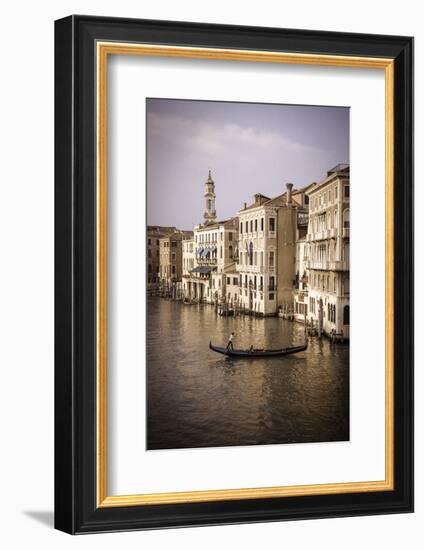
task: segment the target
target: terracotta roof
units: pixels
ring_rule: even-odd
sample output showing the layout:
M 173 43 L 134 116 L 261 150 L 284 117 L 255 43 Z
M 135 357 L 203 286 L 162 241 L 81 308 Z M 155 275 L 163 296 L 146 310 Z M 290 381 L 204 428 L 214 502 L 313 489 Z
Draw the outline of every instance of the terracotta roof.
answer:
M 240 210 L 240 213 L 260 207 L 265 206 L 286 206 L 286 200 L 287 192 L 285 192 L 273 198 L 269 198 L 264 202 L 260 204 L 255 202 L 245 208 Z M 295 203 L 300 206 L 300 202 L 296 201 L 296 196 L 299 195 L 307 189 L 311 184 L 300 189 L 292 189 L 292 198 Z

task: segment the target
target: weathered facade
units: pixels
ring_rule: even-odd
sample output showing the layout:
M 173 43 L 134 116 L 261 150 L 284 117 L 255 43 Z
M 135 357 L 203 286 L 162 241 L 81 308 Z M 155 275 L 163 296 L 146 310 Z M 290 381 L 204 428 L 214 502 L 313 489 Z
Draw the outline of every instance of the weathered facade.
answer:
M 177 231 L 175 227 L 155 226 L 147 226 L 147 242 L 146 251 L 147 259 L 146 263 L 147 267 L 147 271 L 146 275 L 147 279 L 147 286 L 148 290 L 154 289 L 158 288 L 159 284 L 160 253 L 160 239 Z
M 235 265 L 237 254 L 237 218 L 206 225 L 196 226 L 194 230 L 194 267 L 184 274 L 183 291 L 186 298 L 202 302 L 213 303 L 221 303 L 226 301 L 226 274 L 233 272 L 236 276 Z M 187 262 L 189 257 L 184 257 L 183 262 Z
M 183 261 L 182 242 L 193 234 L 190 232 L 178 230 L 159 239 L 159 289 L 166 294 L 176 298 L 181 292 L 181 286 L 183 267 Z
M 349 298 L 350 294 L 349 273 L 350 215 L 349 203 L 350 195 L 349 165 L 338 165 L 327 173 L 327 177 L 321 182 L 314 185 L 308 190 L 310 210 L 308 232 L 309 258 L 307 262 L 309 287 L 308 298 L 308 318 L 314 324 L 318 331 L 330 334 L 334 331 L 344 338 L 349 338 L 350 312 Z
M 265 316 L 274 315 L 281 310 L 293 312 L 293 293 L 295 274 L 295 245 L 298 235 L 298 212 L 305 208 L 305 194 L 303 190 L 292 190 L 292 184 L 287 184 L 287 191 L 273 199 L 257 193 L 251 206 L 246 205 L 239 213 L 239 261 L 237 267 L 239 275 L 239 288 L 240 304 L 244 311 Z

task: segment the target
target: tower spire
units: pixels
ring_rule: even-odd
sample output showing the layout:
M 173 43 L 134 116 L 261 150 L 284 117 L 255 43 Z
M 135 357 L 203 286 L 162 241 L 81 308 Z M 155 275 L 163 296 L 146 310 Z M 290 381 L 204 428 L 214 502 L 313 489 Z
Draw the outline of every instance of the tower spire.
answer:
M 215 191 L 214 182 L 211 174 L 211 170 L 209 169 L 207 181 L 205 183 L 205 189 L 204 193 L 205 201 L 205 208 L 204 215 L 205 225 L 212 224 L 216 222 L 216 218 L 215 199 L 216 198 Z

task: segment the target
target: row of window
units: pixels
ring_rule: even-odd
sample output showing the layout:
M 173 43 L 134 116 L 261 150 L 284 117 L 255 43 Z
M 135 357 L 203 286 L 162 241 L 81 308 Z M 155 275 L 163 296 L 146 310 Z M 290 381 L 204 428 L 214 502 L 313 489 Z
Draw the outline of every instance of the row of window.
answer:
M 148 245 L 151 246 L 152 244 L 152 239 L 150 238 L 148 238 Z M 159 239 L 156 239 L 156 244 L 158 247 L 160 243 Z
M 327 306 L 327 317 L 330 323 L 336 324 L 336 305 L 328 303 Z M 343 325 L 350 325 L 350 309 L 349 305 L 345 305 L 343 309 Z M 316 307 L 316 299 L 311 297 L 309 300 L 309 308 L 311 313 L 317 314 Z M 325 313 L 323 310 L 323 315 L 325 318 Z
M 327 229 L 338 228 L 338 211 L 335 207 L 333 211 L 329 210 L 320 214 L 312 216 L 310 222 L 309 233 L 314 232 L 316 233 L 321 232 Z M 350 224 L 350 213 L 349 209 L 344 209 L 342 217 L 342 228 L 349 228 Z
M 240 221 L 240 234 L 258 232 L 259 227 L 259 231 L 263 232 L 265 223 L 264 216 L 259 219 L 257 218 L 246 221 Z M 270 232 L 275 232 L 276 221 L 275 217 L 269 217 L 268 220 L 268 228 Z
M 196 250 L 196 256 L 198 260 L 205 260 L 207 263 L 207 260 L 212 259 L 217 259 L 217 250 L 215 247 L 214 249 L 208 250 L 200 249 Z M 234 256 L 233 251 L 233 246 L 229 244 L 228 249 L 228 255 L 231 260 Z M 219 258 L 222 259 L 223 257 L 223 248 L 221 245 L 219 248 Z
M 193 253 L 193 243 L 191 242 L 189 243 L 185 243 L 184 246 L 184 252 L 187 253 Z
M 218 232 L 213 232 L 215 233 L 202 233 L 196 234 L 194 239 L 196 243 L 204 244 L 209 243 L 217 243 L 218 241 Z M 233 232 L 229 231 L 231 232 L 228 232 L 228 240 L 231 241 L 233 240 Z M 220 232 L 220 241 L 223 241 L 224 232 Z
M 264 295 L 262 293 L 257 296 L 255 291 L 254 289 L 249 298 L 251 297 L 252 301 L 250 308 L 251 309 L 256 310 L 256 306 L 259 305 L 255 302 L 253 302 L 253 298 L 258 299 L 262 302 L 263 300 L 266 295 L 271 302 L 275 299 L 275 293 L 273 292 L 269 292 L 268 294 Z M 246 288 L 244 291 L 244 296 L 248 298 L 248 291 Z M 241 296 L 243 293 L 242 289 L 240 287 L 239 292 Z
M 247 287 L 251 288 L 255 290 L 257 289 L 263 291 L 264 289 L 264 281 L 263 276 L 253 276 L 253 278 L 249 280 L 247 275 L 240 274 L 239 277 L 238 283 L 240 287 Z M 274 275 L 269 277 L 268 288 L 265 290 L 271 291 L 275 291 L 276 289 L 275 279 Z
M 295 303 L 295 313 L 297 314 L 306 315 L 307 317 L 308 311 L 308 306 L 306 303 L 296 302 Z
M 317 262 L 334 261 L 338 260 L 336 241 L 332 243 L 320 244 L 313 245 L 310 250 L 311 254 L 311 260 Z M 341 252 L 343 262 L 344 261 L 348 263 L 350 255 L 350 243 L 348 240 L 344 240 Z
M 321 289 L 328 292 L 337 293 L 337 276 L 330 277 L 330 275 L 318 274 L 312 272 L 310 276 L 311 288 Z M 349 294 L 350 290 L 350 279 L 347 273 L 342 280 L 343 290 L 343 294 Z
M 250 243 L 246 252 L 240 252 L 239 257 L 239 263 L 242 265 L 258 266 L 263 267 L 264 265 L 264 251 L 258 252 L 253 250 L 253 243 Z M 275 264 L 275 251 L 268 251 L 268 268 L 274 268 Z
M 327 188 L 324 192 L 312 198 L 310 203 L 311 207 L 311 211 L 324 207 L 329 204 L 338 199 L 338 186 L 337 184 L 333 187 Z M 343 200 L 347 201 L 350 197 L 350 184 L 343 184 Z

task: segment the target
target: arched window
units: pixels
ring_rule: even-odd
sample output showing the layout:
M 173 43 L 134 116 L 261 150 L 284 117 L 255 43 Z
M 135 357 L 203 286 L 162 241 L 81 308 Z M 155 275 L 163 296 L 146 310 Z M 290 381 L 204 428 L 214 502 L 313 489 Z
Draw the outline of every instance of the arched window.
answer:
M 343 212 L 343 228 L 349 228 L 350 226 L 350 213 L 349 209 L 345 209 Z
M 350 323 L 350 309 L 349 305 L 347 305 L 344 307 L 343 314 L 343 321 L 344 325 L 349 325 Z

